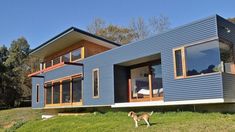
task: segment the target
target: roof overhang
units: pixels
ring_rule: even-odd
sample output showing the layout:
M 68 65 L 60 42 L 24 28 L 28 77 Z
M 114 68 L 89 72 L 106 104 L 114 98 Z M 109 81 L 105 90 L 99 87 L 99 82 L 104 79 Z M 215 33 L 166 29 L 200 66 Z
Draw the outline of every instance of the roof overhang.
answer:
M 100 37 L 87 32 L 73 27 L 70 28 L 61 33 L 34 49 L 30 52 L 30 55 L 35 56 L 42 58 L 43 58 L 56 52 L 68 47 L 81 40 L 86 40 L 97 44 L 102 46 L 110 48 L 114 48 L 120 46 L 120 44 L 118 44 Z

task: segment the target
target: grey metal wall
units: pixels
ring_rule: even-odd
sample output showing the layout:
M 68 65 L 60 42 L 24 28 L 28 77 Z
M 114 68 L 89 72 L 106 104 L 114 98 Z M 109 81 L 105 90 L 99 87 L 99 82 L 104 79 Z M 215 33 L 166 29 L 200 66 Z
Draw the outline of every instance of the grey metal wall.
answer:
M 84 76 L 85 76 L 83 83 L 83 95 L 84 105 L 110 105 L 114 103 L 114 65 L 117 64 L 146 56 L 155 55 L 153 54 L 161 53 L 162 72 L 163 79 L 164 95 L 164 100 L 167 101 L 191 100 L 206 99 L 223 98 L 222 81 L 222 76 L 220 73 L 211 75 L 194 77 L 185 79 L 181 79 L 175 80 L 174 78 L 172 49 L 178 47 L 194 42 L 203 40 L 214 37 L 218 37 L 217 32 L 217 27 L 216 16 L 212 16 L 205 19 L 202 19 L 189 24 L 185 25 L 164 33 L 151 37 L 144 40 L 133 43 L 116 48 L 88 58 L 84 59 L 85 72 Z M 76 69 L 66 67 L 53 71 L 46 73 L 47 78 L 46 76 L 45 80 L 55 79 L 69 74 L 73 74 L 80 71 L 76 68 Z M 92 98 L 92 70 L 99 67 L 100 81 L 100 98 Z M 218 43 L 218 41 L 214 41 L 214 43 Z
M 85 76 L 84 85 L 85 89 L 84 94 L 84 100 L 86 105 L 105 104 L 110 104 L 114 103 L 114 77 L 113 65 L 128 61 L 142 57 L 151 55 L 161 53 L 164 94 L 164 100 L 167 101 L 192 100 L 205 99 L 223 98 L 222 81 L 222 77 L 220 73 L 216 74 L 185 79 L 174 80 L 172 49 L 183 45 L 202 40 L 214 37 L 217 37 L 217 31 L 216 16 L 213 16 L 206 19 L 200 20 L 164 33 L 148 38 L 144 40 L 129 44 L 100 54 L 95 56 L 90 57 L 84 60 L 85 68 Z M 101 94 L 99 99 L 93 99 L 91 95 L 92 90 L 91 79 L 91 71 L 95 68 L 100 68 L 100 86 Z M 214 43 L 218 43 L 218 41 L 214 41 Z
M 235 52 L 235 25 L 230 22 L 229 22 L 223 18 L 219 16 L 217 16 L 218 31 L 218 35 L 220 39 L 221 38 L 229 41 L 233 43 L 234 47 L 233 47 Z M 223 76 L 223 88 L 224 98 L 227 99 L 235 99 L 235 75 L 230 74 L 228 73 L 224 73 Z M 228 32 L 227 28 L 228 30 L 229 28 L 230 32 Z M 235 56 L 235 53 L 234 54 Z
M 33 77 L 32 80 L 32 107 L 35 108 L 40 108 L 44 107 L 44 79 L 42 78 L 37 78 Z M 36 86 L 38 83 L 39 85 L 39 96 L 40 94 L 39 98 L 39 102 L 36 102 L 36 95 L 37 97 Z
M 227 73 L 223 73 L 223 92 L 225 100 L 228 99 L 235 99 L 235 75 Z

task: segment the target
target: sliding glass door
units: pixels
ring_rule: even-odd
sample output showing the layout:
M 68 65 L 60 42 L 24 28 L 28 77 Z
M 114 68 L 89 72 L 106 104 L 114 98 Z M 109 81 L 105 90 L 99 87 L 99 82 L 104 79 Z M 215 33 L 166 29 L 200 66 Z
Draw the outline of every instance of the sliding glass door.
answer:
M 132 69 L 131 70 L 131 84 L 132 98 L 134 99 L 149 98 L 150 93 L 149 88 L 149 78 L 148 80 L 149 67 L 147 66 L 142 66 L 144 67 L 140 67 Z
M 134 66 L 134 68 L 131 68 L 130 71 L 129 90 L 129 91 L 130 97 L 129 95 L 130 101 L 136 102 L 134 101 L 147 101 L 158 100 L 162 100 L 163 94 L 162 74 L 161 62 L 159 59 L 159 61 L 146 63 L 147 64 L 141 64 L 138 66 Z
M 151 84 L 152 88 L 152 97 L 155 98 L 159 97 L 163 97 L 163 92 L 162 77 L 162 73 L 161 64 L 154 64 L 150 66 L 151 68 L 151 72 L 152 86 Z

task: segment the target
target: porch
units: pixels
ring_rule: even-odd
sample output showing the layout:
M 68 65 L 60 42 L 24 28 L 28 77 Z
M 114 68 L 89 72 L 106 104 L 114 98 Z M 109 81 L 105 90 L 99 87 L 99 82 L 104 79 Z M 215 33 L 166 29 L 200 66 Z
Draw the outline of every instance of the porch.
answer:
M 159 53 L 153 55 L 121 63 L 115 65 L 114 68 L 114 79 L 115 99 L 115 103 L 136 102 L 142 102 L 159 101 L 163 101 L 164 97 L 164 93 L 162 79 L 161 58 L 161 54 Z

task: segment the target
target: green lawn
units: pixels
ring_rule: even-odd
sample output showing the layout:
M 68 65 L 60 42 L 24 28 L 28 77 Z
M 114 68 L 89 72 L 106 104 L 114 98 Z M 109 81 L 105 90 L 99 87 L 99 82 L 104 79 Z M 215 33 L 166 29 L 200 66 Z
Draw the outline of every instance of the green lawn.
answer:
M 15 128 L 18 125 L 23 124 L 29 121 L 37 120 L 41 118 L 41 112 L 38 110 L 33 110 L 30 108 L 14 108 L 16 109 L 0 110 L 0 132 L 5 130 L 9 128 L 14 126 Z
M 194 132 L 203 131 L 201 132 L 209 131 L 213 132 L 220 131 L 235 131 L 235 114 L 208 113 L 184 112 L 174 112 L 158 113 L 154 113 L 151 117 L 150 122 L 153 124 L 148 129 L 143 121 L 138 124 L 140 124 L 138 128 L 135 128 L 133 120 L 127 116 L 127 112 L 110 112 L 103 114 L 99 113 L 95 114 L 91 113 L 91 114 L 72 116 L 58 116 L 44 121 L 38 118 L 40 112 L 35 111 L 28 109 L 22 109 L 22 112 L 19 112 L 19 109 L 11 109 L 13 110 L 0 111 L 0 115 L 1 119 L 0 124 L 5 124 L 2 122 L 10 122 L 14 119 L 15 120 L 21 119 L 21 114 L 25 115 L 28 111 L 32 117 L 24 117 L 28 121 L 22 124 L 21 124 L 17 131 L 22 132 L 32 132 L 50 131 L 54 132 L 67 131 L 65 132 L 72 131 L 80 132 L 83 131 L 95 131 L 106 132 L 112 131 L 116 132 L 137 131 L 154 131 L 152 132 L 161 131 L 190 131 Z M 7 116 L 3 117 L 7 120 L 2 120 L 2 115 L 6 115 L 3 113 L 13 113 L 10 117 L 6 118 Z

